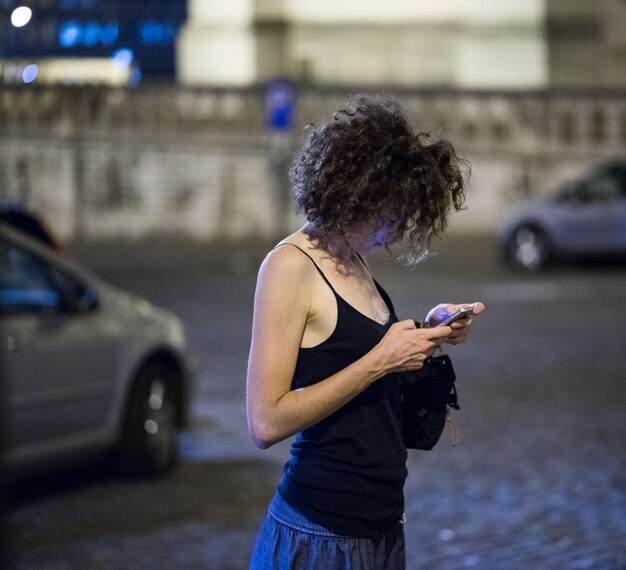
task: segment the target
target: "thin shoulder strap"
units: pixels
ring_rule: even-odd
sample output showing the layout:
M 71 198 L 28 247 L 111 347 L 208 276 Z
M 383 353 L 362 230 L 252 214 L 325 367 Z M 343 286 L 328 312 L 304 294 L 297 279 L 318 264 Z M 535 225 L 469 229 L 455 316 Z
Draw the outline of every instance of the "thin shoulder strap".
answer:
M 370 272 L 369 268 L 360 254 L 353 250 L 357 257 L 358 257 L 362 264 L 371 276 L 371 270 Z
M 323 279 L 336 296 L 338 295 L 334 288 L 330 282 L 312 257 L 301 248 L 295 244 L 290 242 L 285 242 L 277 245 L 274 249 L 286 245 L 291 245 L 295 247 L 301 251 L 305 255 L 309 258 Z

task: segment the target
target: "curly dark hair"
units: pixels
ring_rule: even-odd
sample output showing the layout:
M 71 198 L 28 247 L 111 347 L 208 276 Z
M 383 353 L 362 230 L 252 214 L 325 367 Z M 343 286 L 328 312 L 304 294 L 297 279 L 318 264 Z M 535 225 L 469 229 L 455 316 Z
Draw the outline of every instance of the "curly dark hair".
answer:
M 397 221 L 397 231 L 404 233 L 407 252 L 404 257 L 410 265 L 427 257 L 432 236 L 441 237 L 446 229 L 451 208 L 461 209 L 465 199 L 463 174 L 458 164 L 468 162 L 459 158 L 449 141 L 439 140 L 428 145 L 429 133 L 415 133 L 401 104 L 394 97 L 357 95 L 349 99 L 344 108 L 334 113 L 330 119 L 313 128 L 295 159 L 289 173 L 298 212 L 304 212 L 321 246 L 344 236 L 364 223 L 374 219 L 384 223 L 383 216 Z

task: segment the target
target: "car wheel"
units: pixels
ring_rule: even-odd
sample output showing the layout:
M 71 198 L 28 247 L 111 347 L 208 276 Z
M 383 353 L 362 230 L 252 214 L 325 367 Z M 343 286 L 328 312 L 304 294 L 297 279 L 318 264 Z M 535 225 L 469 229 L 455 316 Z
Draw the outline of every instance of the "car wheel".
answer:
M 513 234 L 509 242 L 507 249 L 507 256 L 510 263 L 515 267 L 531 271 L 538 270 L 546 265 L 550 256 L 550 245 L 548 239 L 542 231 L 536 228 L 525 226 L 517 229 Z
M 177 405 L 174 387 L 175 375 L 171 369 L 161 363 L 154 363 L 145 367 L 140 373 L 131 392 L 126 414 L 120 447 L 119 464 L 121 472 L 129 475 L 156 476 L 170 469 L 176 462 L 178 455 L 178 446 L 179 424 L 177 416 Z

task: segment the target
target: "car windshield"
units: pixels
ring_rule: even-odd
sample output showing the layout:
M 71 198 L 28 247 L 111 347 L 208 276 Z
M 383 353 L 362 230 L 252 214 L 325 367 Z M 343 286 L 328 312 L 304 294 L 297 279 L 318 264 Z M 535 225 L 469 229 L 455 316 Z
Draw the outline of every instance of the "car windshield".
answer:
M 626 196 L 626 183 L 620 173 L 612 170 L 600 170 L 591 174 L 586 178 L 568 185 L 556 197 L 557 200 L 573 201 L 580 202 L 606 202 L 615 200 Z
M 582 189 L 587 200 L 592 201 L 605 201 L 618 198 L 624 191 L 617 177 L 608 172 L 602 172 L 591 177 L 582 183 Z

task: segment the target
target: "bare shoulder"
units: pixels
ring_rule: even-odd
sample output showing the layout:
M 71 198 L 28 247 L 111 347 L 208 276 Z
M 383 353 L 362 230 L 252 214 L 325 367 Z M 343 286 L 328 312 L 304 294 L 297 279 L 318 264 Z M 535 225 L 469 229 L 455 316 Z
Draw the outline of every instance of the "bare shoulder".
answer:
M 300 250 L 293 245 L 287 245 L 293 242 L 282 242 L 280 246 L 270 251 L 266 256 L 261 265 L 259 272 L 259 281 L 271 281 L 286 287 L 300 285 L 310 280 L 310 278 L 314 273 L 314 267 L 310 259 Z

